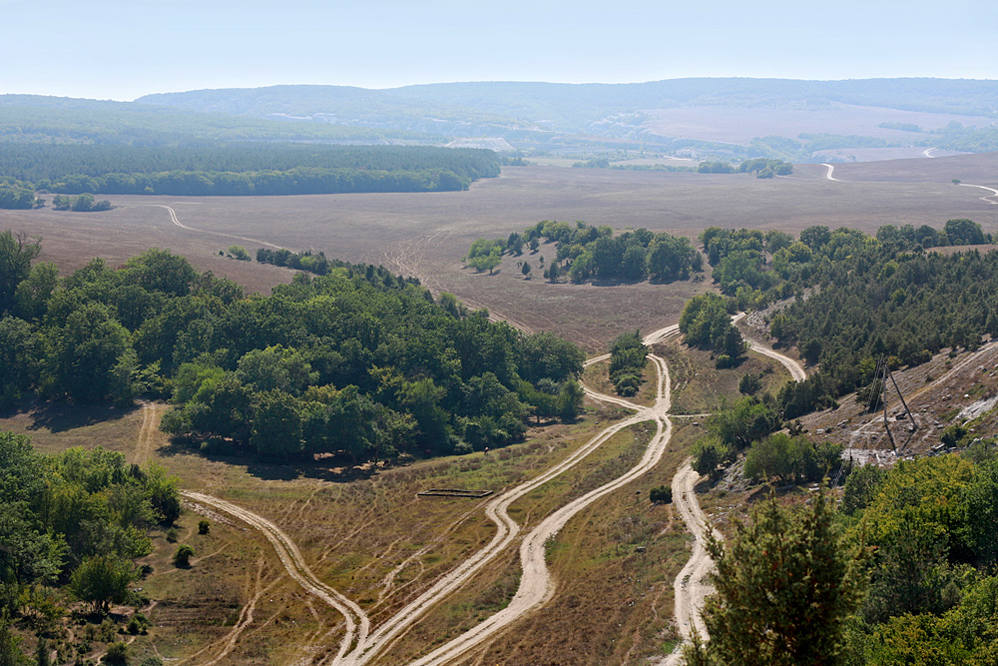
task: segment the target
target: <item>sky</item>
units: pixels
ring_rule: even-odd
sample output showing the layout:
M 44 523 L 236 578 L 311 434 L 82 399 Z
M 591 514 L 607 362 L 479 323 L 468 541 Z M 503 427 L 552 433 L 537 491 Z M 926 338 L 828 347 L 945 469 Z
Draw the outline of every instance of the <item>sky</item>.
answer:
M 282 0 L 121 0 L 0 0 L 0 92 L 127 100 L 152 92 L 284 84 L 328 84 L 383 88 L 410 84 L 459 81 L 631 82 L 702 76 L 729 76 L 834 79 L 906 76 L 998 79 L 998 1 L 846 0 L 817 2 L 804 0 L 627 1 L 419 0 L 318 1 Z

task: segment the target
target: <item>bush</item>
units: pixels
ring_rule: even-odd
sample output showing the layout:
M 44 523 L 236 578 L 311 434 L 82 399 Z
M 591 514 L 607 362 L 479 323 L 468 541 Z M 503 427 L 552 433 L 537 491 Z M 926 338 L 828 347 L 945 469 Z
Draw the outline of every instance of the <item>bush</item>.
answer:
M 668 504 L 672 502 L 672 493 L 671 488 L 663 485 L 651 489 L 649 495 L 651 502 L 655 504 Z
M 176 528 L 172 527 L 166 531 L 165 539 L 169 542 L 174 544 L 177 540 L 178 536 L 178 532 Z
M 150 624 L 149 620 L 141 613 L 135 613 L 129 620 L 125 629 L 132 635 L 139 634 L 145 634 Z
M 760 390 L 762 386 L 760 376 L 752 373 L 748 373 L 743 375 L 739 382 L 739 392 L 746 395 L 750 395 L 754 394 Z
M 210 531 L 210 525 L 209 521 L 205 520 L 200 520 L 198 524 L 198 535 L 207 535 Z
M 128 646 L 123 642 L 116 642 L 109 645 L 107 652 L 103 659 L 104 662 L 110 664 L 127 664 L 128 660 Z
M 179 568 L 190 568 L 190 559 L 195 553 L 194 549 L 190 546 L 182 543 L 176 550 L 173 560 L 174 565 Z

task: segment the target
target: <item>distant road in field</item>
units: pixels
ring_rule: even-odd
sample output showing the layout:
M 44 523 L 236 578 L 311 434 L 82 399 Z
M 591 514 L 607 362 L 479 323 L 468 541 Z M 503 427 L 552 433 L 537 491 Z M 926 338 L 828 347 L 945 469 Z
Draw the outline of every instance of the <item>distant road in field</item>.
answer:
M 199 229 L 183 224 L 179 219 L 174 208 L 164 204 L 145 204 L 146 206 L 163 208 L 167 211 L 173 224 L 178 227 L 185 230 L 210 235 L 257 244 L 279 250 L 287 250 L 288 248 L 266 241 L 253 238 L 216 231 Z
M 827 170 L 825 176 L 827 180 L 831 181 L 842 182 L 833 176 L 834 170 L 835 169 L 834 165 L 826 163 L 822 163 L 822 166 L 826 167 Z
M 993 205 L 998 205 L 998 200 L 995 200 L 995 197 L 998 197 L 998 189 L 985 186 L 966 183 L 958 183 L 960 186 L 976 188 L 985 190 L 991 193 L 991 194 L 981 197 L 979 197 L 980 200 Z
M 343 657 L 355 641 L 360 642 L 365 640 L 370 630 L 370 620 L 362 608 L 339 592 L 320 581 L 306 564 L 296 545 L 281 529 L 265 518 L 224 500 L 198 492 L 181 491 L 182 495 L 192 501 L 206 505 L 229 514 L 259 530 L 271 543 L 289 576 L 299 583 L 305 590 L 342 614 L 346 624 L 346 631 L 340 643 L 336 661 Z

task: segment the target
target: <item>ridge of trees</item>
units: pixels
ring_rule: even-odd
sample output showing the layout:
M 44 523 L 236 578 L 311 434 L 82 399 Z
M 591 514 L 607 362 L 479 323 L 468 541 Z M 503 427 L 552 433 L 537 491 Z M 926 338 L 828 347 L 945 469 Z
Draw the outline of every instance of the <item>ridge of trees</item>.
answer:
M 772 178 L 776 175 L 790 175 L 793 171 L 793 165 L 780 159 L 758 158 L 743 160 L 737 167 L 730 162 L 720 161 L 701 161 L 696 169 L 698 173 L 755 173 L 757 178 L 763 179 Z
M 972 220 L 950 219 L 943 228 L 886 225 L 873 236 L 845 228 L 832 231 L 822 225 L 802 230 L 799 240 L 779 231 L 709 228 L 700 236 L 717 285 L 732 300 L 729 309 L 760 309 L 783 298 L 792 302 L 769 317 L 770 333 L 780 344 L 797 346 L 804 360 L 819 367 L 805 382 L 788 384 L 778 395 L 782 416 L 788 420 L 830 404 L 839 396 L 871 384 L 878 357 L 887 355 L 893 366 L 920 364 L 945 347 L 976 349 L 984 333 L 998 336 L 998 253 L 971 250 L 947 255 L 926 250 L 947 245 L 981 245 L 991 240 Z
M 306 146 L 291 144 L 227 144 L 197 147 L 154 147 L 119 145 L 9 144 L 0 156 L 0 179 L 18 181 L 19 185 L 0 188 L 0 205 L 9 199 L 23 208 L 24 190 L 39 190 L 62 194 L 159 194 L 182 195 L 268 195 L 388 192 L 450 191 L 467 189 L 476 179 L 497 176 L 501 165 L 495 152 L 476 149 L 454 149 L 420 146 Z
M 637 282 L 645 280 L 661 283 L 690 279 L 691 275 L 702 270 L 701 256 L 687 238 L 661 233 L 655 233 L 643 228 L 614 235 L 613 229 L 607 226 L 594 226 L 578 221 L 575 225 L 550 220 L 540 222 L 519 233 L 513 232 L 505 239 L 479 239 L 473 242 L 464 263 L 480 272 L 496 268 L 505 254 L 519 256 L 526 250 L 532 253 L 538 252 L 541 243 L 555 243 L 556 257 L 543 269 L 544 278 L 552 282 L 570 281 L 574 283 L 597 282 Z
M 742 335 L 732 322 L 729 310 L 731 304 L 729 300 L 710 291 L 691 298 L 685 305 L 680 317 L 679 328 L 687 344 L 703 349 L 709 349 L 717 354 L 716 364 L 718 368 L 732 367 L 739 364 L 743 358 L 746 346 Z
M 327 274 L 312 278 L 300 272 L 290 284 L 276 287 L 271 296 L 244 296 L 237 284 L 208 274 L 198 275 L 182 257 L 151 249 L 114 271 L 98 259 L 63 279 L 51 264 L 30 265 L 39 247 L 5 232 L 0 237 L 0 373 L 3 377 L 0 406 L 9 407 L 32 396 L 86 403 L 130 403 L 135 396 L 170 397 L 176 407 L 164 416 L 162 428 L 180 440 L 199 447 L 276 460 L 307 460 L 318 454 L 333 454 L 354 461 L 472 451 L 522 439 L 528 417 L 574 419 L 581 409 L 582 392 L 576 381 L 585 355 L 577 346 L 549 334 L 524 335 L 506 324 L 490 322 L 486 311 L 469 312 L 448 294 L 436 301 L 426 289 L 383 268 L 331 262 Z

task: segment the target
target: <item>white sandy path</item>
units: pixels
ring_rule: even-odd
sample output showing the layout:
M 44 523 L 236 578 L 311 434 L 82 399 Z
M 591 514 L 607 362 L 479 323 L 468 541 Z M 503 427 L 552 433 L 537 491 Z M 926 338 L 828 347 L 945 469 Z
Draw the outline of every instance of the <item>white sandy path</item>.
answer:
M 296 545 L 286 534 L 270 521 L 247 510 L 224 500 L 202 493 L 181 490 L 182 495 L 193 501 L 207 505 L 236 517 L 262 532 L 272 545 L 288 574 L 308 592 L 341 613 L 345 619 L 346 631 L 340 643 L 337 659 L 341 658 L 355 641 L 364 642 L 370 630 L 370 620 L 364 611 L 355 603 L 334 589 L 320 581 L 308 567 Z
M 684 644 L 690 641 L 694 630 L 706 641 L 709 637 L 701 612 L 705 598 L 714 590 L 707 581 L 713 567 L 713 562 L 706 550 L 707 520 L 700 507 L 693 489 L 701 476 L 691 467 L 691 460 L 687 460 L 674 476 L 671 487 L 676 508 L 695 539 L 691 556 L 674 581 L 675 604 L 674 613 L 678 629 L 683 640 L 678 644 L 673 652 L 657 662 L 658 666 L 677 666 L 682 663 L 682 651 Z M 756 341 L 746 338 L 752 350 L 778 361 L 789 371 L 793 379 L 799 382 L 806 379 L 806 372 L 798 362 L 767 347 Z M 740 312 L 732 317 L 733 323 L 738 321 L 746 315 Z
M 637 411 L 636 415 L 622 422 L 618 426 L 649 420 L 656 421 L 656 431 L 639 463 L 619 477 L 570 502 L 547 517 L 523 539 L 520 549 L 520 556 L 523 572 L 517 592 L 508 606 L 481 623 L 422 658 L 412 662 L 413 666 L 447 663 L 480 644 L 529 612 L 543 605 L 554 595 L 555 583 L 546 565 L 545 544 L 559 532 L 571 518 L 600 498 L 640 477 L 656 466 L 662 458 L 671 436 L 672 427 L 667 415 L 671 402 L 668 370 L 664 360 L 654 355 L 649 355 L 658 370 L 658 387 L 656 405 L 651 408 L 643 408 L 618 398 L 587 391 L 590 395 Z
M 520 526 L 508 516 L 507 510 L 511 504 L 536 488 L 573 467 L 593 451 L 622 429 L 649 419 L 650 410 L 613 396 L 608 396 L 586 389 L 586 394 L 592 398 L 634 410 L 637 414 L 604 430 L 565 460 L 534 479 L 509 490 L 492 500 L 486 507 L 486 516 L 497 525 L 497 533 L 489 543 L 442 578 L 380 626 L 343 659 L 343 663 L 352 664 L 366 663 L 389 646 L 432 607 L 461 586 L 515 540 L 521 530 Z M 678 325 L 671 325 L 653 332 L 644 338 L 646 345 L 658 341 L 678 331 Z M 586 365 L 606 359 L 610 355 L 603 355 L 587 360 Z
M 965 183 L 958 183 L 960 186 L 976 188 L 985 190 L 992 193 L 979 198 L 979 199 L 993 205 L 998 205 L 998 200 L 995 200 L 995 197 L 998 197 L 998 189 L 980 185 Z
M 826 167 L 827 170 L 825 176 L 828 181 L 843 182 L 838 179 L 833 176 L 835 167 L 831 164 L 826 163 L 822 163 L 822 166 Z

